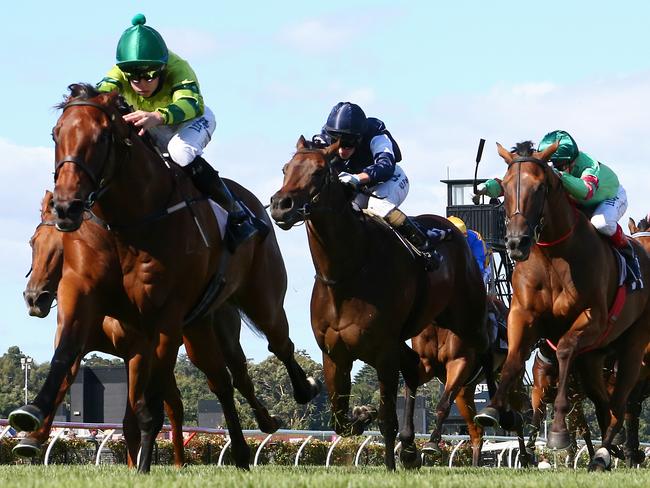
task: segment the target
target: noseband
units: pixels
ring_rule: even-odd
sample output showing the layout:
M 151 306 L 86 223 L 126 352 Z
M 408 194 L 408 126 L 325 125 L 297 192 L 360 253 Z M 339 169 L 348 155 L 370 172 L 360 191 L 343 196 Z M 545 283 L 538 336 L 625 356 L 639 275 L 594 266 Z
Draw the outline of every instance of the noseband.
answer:
M 57 180 L 59 170 L 65 163 L 72 163 L 79 167 L 89 178 L 93 184 L 94 190 L 89 194 L 84 206 L 86 209 L 90 209 L 98 198 L 107 190 L 111 179 L 115 169 L 116 158 L 111 158 L 111 154 L 115 141 L 114 131 L 111 130 L 108 150 L 101 167 L 101 171 L 97 174 L 91 168 L 82 158 L 76 155 L 67 155 L 55 162 L 54 180 Z M 105 106 L 91 101 L 77 100 L 69 103 L 64 106 L 63 111 L 73 107 L 83 106 L 96 108 L 108 117 L 109 121 L 109 128 L 116 119 L 116 114 L 108 110 Z M 128 147 L 132 145 L 131 139 L 125 138 L 123 142 Z
M 295 211 L 302 217 L 303 224 L 316 210 L 325 211 L 333 211 L 332 209 L 318 206 L 317 205 L 323 193 L 326 189 L 329 190 L 333 181 L 337 178 L 337 174 L 334 169 L 332 164 L 328 161 L 326 161 L 327 174 L 323 177 L 323 182 L 313 195 L 310 195 L 307 202 L 303 206 Z M 302 150 L 298 153 L 309 152 L 316 152 L 313 150 Z
M 544 219 L 543 215 L 545 203 L 549 192 L 549 187 L 547 184 L 544 195 L 544 199 L 541 206 L 534 226 L 531 226 L 528 220 L 520 210 L 521 184 L 521 163 L 530 162 L 537 164 L 539 166 L 545 171 L 547 170 L 547 165 L 543 160 L 532 157 L 520 157 L 513 159 L 509 165 L 518 164 L 518 168 L 516 190 L 516 207 L 514 212 L 510 215 L 506 217 L 505 222 L 507 227 L 512 218 L 517 215 L 521 215 L 524 219 L 528 228 L 532 233 L 535 242 L 538 242 L 544 226 Z

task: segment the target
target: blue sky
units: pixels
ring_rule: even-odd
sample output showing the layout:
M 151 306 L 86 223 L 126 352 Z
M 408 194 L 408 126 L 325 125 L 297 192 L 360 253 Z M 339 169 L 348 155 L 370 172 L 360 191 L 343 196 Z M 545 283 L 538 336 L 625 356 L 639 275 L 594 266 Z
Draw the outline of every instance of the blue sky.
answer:
M 311 135 L 320 129 L 332 105 L 345 99 L 360 104 L 368 114 L 383 119 L 402 147 L 405 169 L 411 181 L 411 193 L 402 207 L 409 213 L 445 213 L 445 187 L 438 181 L 446 177 L 471 178 L 476 145 L 480 136 L 488 139 L 480 176 L 502 175 L 503 165 L 493 149 L 495 140 L 509 146 L 518 140 L 538 139 L 553 128 L 571 131 L 582 149 L 616 169 L 630 199 L 628 215 L 638 219 L 650 210 L 646 187 L 650 172 L 644 145 L 650 126 L 650 73 L 647 20 L 650 16 L 650 3 L 630 1 L 519 2 L 509 1 L 331 1 L 323 2 L 189 2 L 115 2 L 91 9 L 49 2 L 17 1 L 5 6 L 0 55 L 3 65 L 3 114 L 0 118 L 0 241 L 0 354 L 13 344 L 42 362 L 51 358 L 56 319 L 28 318 L 21 295 L 30 261 L 28 240 L 38 222 L 39 203 L 44 190 L 52 187 L 53 144 L 49 135 L 58 115 L 54 108 L 71 82 L 97 82 L 112 65 L 117 41 L 135 13 L 143 12 L 172 49 L 190 62 L 198 75 L 205 100 L 217 116 L 217 129 L 205 155 L 222 174 L 248 186 L 265 204 L 281 184 L 281 167 L 289 158 L 299 134 Z M 309 298 L 314 276 L 303 227 L 286 232 L 276 229 L 290 277 L 286 303 L 294 343 L 321 361 L 309 324 Z M 266 343 L 248 332 L 242 337 L 247 355 L 258 361 L 267 356 Z

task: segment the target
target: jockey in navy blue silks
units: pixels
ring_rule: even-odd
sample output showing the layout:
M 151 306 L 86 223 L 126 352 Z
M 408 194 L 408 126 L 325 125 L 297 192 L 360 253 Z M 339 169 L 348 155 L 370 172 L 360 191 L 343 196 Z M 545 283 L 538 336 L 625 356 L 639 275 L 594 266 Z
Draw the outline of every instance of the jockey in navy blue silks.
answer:
M 340 141 L 338 152 L 332 163 L 339 172 L 339 181 L 356 189 L 363 185 L 369 189 L 368 193 L 358 193 L 352 203 L 357 210 L 363 209 L 382 218 L 419 250 L 426 260 L 426 269 L 435 269 L 439 266 L 441 258 L 431 246 L 434 242 L 444 239 L 451 232 L 435 229 L 426 233 L 397 207 L 405 200 L 409 190 L 409 181 L 399 163 L 402 158 L 399 146 L 382 121 L 376 118 L 368 118 L 358 105 L 348 102 L 340 102 L 332 108 L 322 132 L 312 138 L 314 142 L 327 145 Z

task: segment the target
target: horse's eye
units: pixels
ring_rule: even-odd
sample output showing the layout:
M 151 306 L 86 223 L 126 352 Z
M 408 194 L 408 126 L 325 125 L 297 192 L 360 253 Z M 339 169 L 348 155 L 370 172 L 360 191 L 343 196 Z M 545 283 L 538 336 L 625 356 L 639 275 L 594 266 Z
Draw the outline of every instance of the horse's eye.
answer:
M 285 174 L 286 174 L 287 166 L 288 168 L 288 163 L 284 165 L 282 169 L 282 173 Z

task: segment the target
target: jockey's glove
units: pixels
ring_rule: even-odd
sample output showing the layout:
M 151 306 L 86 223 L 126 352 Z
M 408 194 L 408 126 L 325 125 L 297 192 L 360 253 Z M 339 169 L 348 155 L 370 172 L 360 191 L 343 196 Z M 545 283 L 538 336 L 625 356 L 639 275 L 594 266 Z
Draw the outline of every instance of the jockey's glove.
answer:
M 359 187 L 361 183 L 359 179 L 356 175 L 351 174 L 347 172 L 341 172 L 338 176 L 339 179 L 342 184 L 351 186 L 355 189 Z
M 481 183 L 477 185 L 477 189 L 476 194 L 479 195 L 486 195 L 487 193 L 487 188 L 485 184 L 486 183 Z

